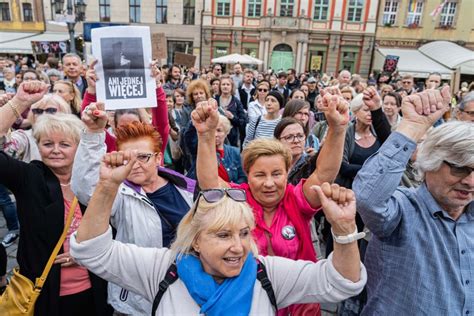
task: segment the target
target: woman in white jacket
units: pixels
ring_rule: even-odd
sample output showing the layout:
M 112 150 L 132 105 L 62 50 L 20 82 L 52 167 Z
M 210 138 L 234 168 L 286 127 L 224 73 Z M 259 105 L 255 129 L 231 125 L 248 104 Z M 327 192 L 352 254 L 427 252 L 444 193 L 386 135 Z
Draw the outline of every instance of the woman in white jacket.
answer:
M 118 149 L 138 150 L 137 160 L 133 167 L 132 171 L 120 186 L 111 210 L 111 224 L 116 230 L 116 240 L 126 243 L 130 243 L 143 247 L 169 247 L 176 234 L 177 225 L 192 205 L 195 181 L 160 166 L 162 159 L 160 134 L 150 125 L 137 122 L 116 129 L 116 139 Z M 83 113 L 83 120 L 87 127 L 82 133 L 80 143 L 76 155 L 71 182 L 72 189 L 82 204 L 87 205 L 98 182 L 101 160 L 106 151 L 104 127 L 106 123 L 106 115 L 103 109 L 103 103 L 91 103 Z M 149 315 L 151 310 L 151 303 L 142 297 L 110 282 L 108 288 L 108 301 L 118 313 L 129 315 Z
M 361 292 L 366 282 L 366 271 L 360 261 L 356 240 L 362 235 L 355 230 L 355 198 L 352 191 L 325 183 L 320 187 L 313 187 L 322 203 L 327 219 L 331 224 L 335 238 L 334 251 L 327 260 L 322 260 L 316 263 L 268 256 L 258 256 L 256 246 L 251 235 L 254 224 L 253 212 L 246 202 L 245 192 L 237 189 L 215 189 L 202 191 L 194 206 L 183 219 L 178 227 L 177 238 L 170 249 L 142 248 L 112 240 L 112 234 L 109 225 L 110 211 L 120 185 L 130 173 L 137 158 L 136 151 L 108 153 L 101 162 L 101 177 L 77 233 L 71 238 L 71 252 L 75 260 L 93 272 L 109 281 L 120 285 L 153 301 L 170 265 L 176 261 L 178 279 L 164 294 L 157 310 L 157 315 L 222 315 L 230 312 L 234 315 L 274 315 L 275 311 L 263 286 L 257 279 L 258 259 L 266 268 L 268 278 L 272 285 L 278 308 L 298 303 L 329 302 L 338 302 Z

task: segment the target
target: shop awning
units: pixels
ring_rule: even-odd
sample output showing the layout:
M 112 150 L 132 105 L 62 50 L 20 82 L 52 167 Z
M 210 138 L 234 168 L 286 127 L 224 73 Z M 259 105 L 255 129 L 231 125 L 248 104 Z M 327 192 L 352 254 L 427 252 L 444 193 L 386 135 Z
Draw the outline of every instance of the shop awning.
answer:
M 50 42 L 61 41 L 65 41 L 69 39 L 69 34 L 62 32 L 49 32 L 35 33 L 13 32 L 0 32 L 0 53 L 9 53 L 13 54 L 17 53 L 26 54 L 33 54 L 31 42 L 34 41 L 46 41 Z
M 428 57 L 445 66 L 449 68 L 454 70 L 460 67 L 460 74 L 470 74 L 474 75 L 474 51 L 467 49 L 452 42 L 446 41 L 434 41 L 419 47 L 418 50 Z
M 399 56 L 399 60 L 397 66 L 398 72 L 402 75 L 408 74 L 412 75 L 416 78 L 427 78 L 430 72 L 439 72 L 445 80 L 451 79 L 452 70 L 446 67 L 421 53 L 419 50 L 413 49 L 401 49 L 379 48 L 376 51 L 374 58 L 374 69 L 382 69 L 385 58 L 388 55 L 392 55 Z

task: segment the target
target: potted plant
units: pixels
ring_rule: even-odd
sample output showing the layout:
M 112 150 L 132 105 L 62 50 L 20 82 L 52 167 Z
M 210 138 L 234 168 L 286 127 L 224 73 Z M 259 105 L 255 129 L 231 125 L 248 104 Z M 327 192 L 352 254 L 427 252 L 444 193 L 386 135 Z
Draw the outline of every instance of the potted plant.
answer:
M 418 23 L 414 22 L 413 22 L 409 24 L 408 23 L 408 28 L 413 29 L 418 28 Z
M 394 24 L 390 22 L 389 22 L 385 22 L 384 25 L 386 27 L 390 27 Z

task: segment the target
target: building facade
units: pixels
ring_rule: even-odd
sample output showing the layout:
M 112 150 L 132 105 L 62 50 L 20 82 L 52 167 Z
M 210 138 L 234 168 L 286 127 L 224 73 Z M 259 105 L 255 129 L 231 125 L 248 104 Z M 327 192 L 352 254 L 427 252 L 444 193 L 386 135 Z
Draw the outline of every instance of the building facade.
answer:
M 42 3 L 42 0 L 0 0 L 0 31 L 7 31 L 30 32 L 44 31 L 45 27 Z
M 202 65 L 208 65 L 213 58 L 233 53 L 248 54 L 264 61 L 261 69 L 285 70 L 293 67 L 297 72 L 314 71 L 333 73 L 345 69 L 367 76 L 369 72 L 371 55 L 374 45 L 378 0 L 211 0 L 204 0 L 202 35 Z
M 85 16 L 85 22 L 95 22 L 119 24 L 132 25 L 144 25 L 149 26 L 152 34 L 157 33 L 165 34 L 167 47 L 167 63 L 173 63 L 174 52 L 181 52 L 198 56 L 200 55 L 200 38 L 202 1 L 190 0 L 86 0 L 87 5 Z M 44 0 L 44 11 L 47 20 L 54 20 L 56 13 L 54 10 L 54 0 Z M 57 26 L 48 24 L 48 30 L 55 31 L 64 30 L 64 27 Z M 77 34 L 83 33 L 83 23 L 78 23 L 75 29 Z
M 459 45 L 474 50 L 474 20 L 472 16 L 474 11 L 474 1 L 466 0 L 449 0 L 441 7 L 440 5 L 445 1 L 419 0 L 381 0 L 378 15 L 378 22 L 376 34 L 376 45 L 381 48 L 385 47 L 392 48 L 417 48 L 425 44 L 434 40 L 440 40 L 453 41 Z M 435 11 L 439 8 L 439 12 Z

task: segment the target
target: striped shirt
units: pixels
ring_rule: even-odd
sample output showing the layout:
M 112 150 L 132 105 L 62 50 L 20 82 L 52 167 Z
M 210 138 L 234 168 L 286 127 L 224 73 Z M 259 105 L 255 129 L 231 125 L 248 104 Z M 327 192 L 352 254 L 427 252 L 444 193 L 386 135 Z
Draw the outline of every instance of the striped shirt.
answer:
M 263 117 L 265 116 L 261 116 L 257 118 L 249 123 L 248 132 L 244 142 L 243 147 L 246 147 L 250 141 L 259 138 L 273 138 L 274 129 L 281 119 L 281 116 L 276 119 L 272 120 L 268 120 Z

